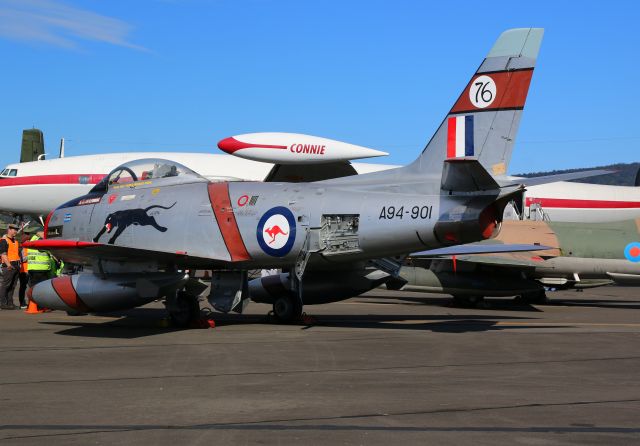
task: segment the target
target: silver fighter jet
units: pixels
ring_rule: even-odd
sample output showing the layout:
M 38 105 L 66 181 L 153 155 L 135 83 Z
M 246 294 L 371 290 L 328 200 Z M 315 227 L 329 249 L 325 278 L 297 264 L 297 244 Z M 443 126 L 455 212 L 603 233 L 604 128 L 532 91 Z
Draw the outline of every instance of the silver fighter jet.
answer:
M 80 312 L 97 312 L 134 307 L 165 296 L 170 316 L 181 326 L 198 314 L 197 296 L 204 291 L 184 270 L 214 270 L 209 301 L 216 310 L 241 312 L 250 299 L 273 304 L 275 316 L 284 322 L 299 317 L 304 305 L 337 301 L 363 293 L 398 275 L 401 259 L 408 253 L 438 249 L 437 254 L 447 254 L 447 247 L 488 239 L 498 233 L 505 205 L 523 192 L 523 185 L 507 178 L 506 174 L 543 34 L 541 28 L 511 29 L 501 35 L 418 158 L 409 165 L 394 170 L 308 183 L 211 182 L 178 163 L 155 159 L 135 160 L 117 168 L 87 194 L 58 207 L 47 219 L 45 240 L 30 242 L 27 247 L 48 250 L 66 262 L 87 265 L 83 273 L 55 278 L 36 285 L 30 292 L 33 299 L 43 307 Z M 247 271 L 268 268 L 282 269 L 282 273 L 261 279 L 259 289 L 249 295 Z M 538 182 L 554 181 L 558 178 L 534 179 Z

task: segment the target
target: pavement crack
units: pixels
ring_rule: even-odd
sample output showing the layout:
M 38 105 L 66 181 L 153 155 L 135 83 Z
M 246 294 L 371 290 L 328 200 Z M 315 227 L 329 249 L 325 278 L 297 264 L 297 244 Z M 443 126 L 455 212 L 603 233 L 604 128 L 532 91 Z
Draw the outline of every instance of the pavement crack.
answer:
M 550 364 L 555 363 L 559 364 L 583 362 L 606 361 L 639 360 L 640 356 L 625 356 L 623 357 L 583 358 L 556 360 L 528 361 L 496 362 L 453 364 L 432 364 L 376 367 L 318 369 L 275 370 L 271 371 L 253 371 L 226 373 L 209 373 L 175 374 L 144 376 L 128 376 L 101 378 L 42 380 L 0 382 L 0 386 L 69 383 L 91 383 L 104 382 L 161 379 L 196 379 L 226 377 L 259 376 L 305 374 L 330 373 L 361 373 L 400 370 L 430 369 L 449 368 L 526 365 L 539 364 Z
M 639 403 L 639 398 L 631 399 L 574 401 L 566 402 L 538 402 L 534 403 L 491 406 L 449 408 L 391 412 L 385 413 L 367 413 L 322 417 L 279 418 L 262 420 L 184 425 L 167 425 L 163 424 L 135 425 L 0 425 L 0 430 L 82 430 L 78 432 L 61 432 L 37 434 L 4 436 L 1 440 L 14 440 L 18 439 L 89 435 L 105 433 L 116 433 L 159 430 L 318 430 L 332 430 L 406 432 L 486 432 L 490 433 L 505 432 L 542 433 L 601 433 L 640 434 L 640 427 L 600 426 L 534 426 L 524 427 L 490 426 L 469 427 L 465 426 L 437 427 L 408 425 L 402 426 L 363 425 L 353 424 L 342 425 L 338 424 L 326 424 L 330 422 L 365 420 L 380 418 L 443 414 L 452 413 L 468 413 L 501 410 L 514 410 L 532 408 L 542 408 L 624 403 Z M 295 423 L 313 423 L 311 424 L 293 424 Z

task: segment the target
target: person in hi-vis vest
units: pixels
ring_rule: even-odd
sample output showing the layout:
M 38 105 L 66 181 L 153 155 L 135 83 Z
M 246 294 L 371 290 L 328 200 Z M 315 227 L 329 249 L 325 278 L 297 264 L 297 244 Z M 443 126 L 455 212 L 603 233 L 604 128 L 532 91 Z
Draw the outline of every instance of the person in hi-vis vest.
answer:
M 52 257 L 47 251 L 39 251 L 29 247 L 27 255 L 27 266 L 29 278 L 29 286 L 32 287 L 38 283 L 51 278 L 52 276 Z M 31 241 L 38 240 L 43 238 L 43 231 L 38 231 L 31 239 Z
M 18 277 L 20 266 L 20 255 L 19 244 L 17 238 L 19 227 L 14 224 L 9 224 L 6 235 L 0 239 L 0 254 L 2 273 L 0 280 L 0 309 L 5 310 L 12 310 L 16 308 L 13 302 L 13 294 Z
M 20 269 L 18 277 L 19 283 L 19 301 L 21 309 L 27 309 L 26 291 L 28 287 L 28 265 L 27 261 L 28 249 L 26 248 L 22 248 L 23 243 L 29 240 L 30 236 L 27 234 L 23 234 L 21 240 L 20 244 L 21 248 L 21 256 Z

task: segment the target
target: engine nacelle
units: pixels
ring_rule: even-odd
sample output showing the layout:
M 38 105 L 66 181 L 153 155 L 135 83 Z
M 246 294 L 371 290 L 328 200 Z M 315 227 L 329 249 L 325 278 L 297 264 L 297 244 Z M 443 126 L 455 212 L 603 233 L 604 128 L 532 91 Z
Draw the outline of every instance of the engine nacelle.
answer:
M 337 271 L 308 273 L 303 277 L 302 286 L 302 298 L 304 305 L 324 304 L 352 298 L 377 287 L 391 278 L 388 274 L 378 270 L 371 269 L 341 272 Z M 290 273 L 281 273 L 252 280 L 249 283 L 249 293 L 252 300 L 261 303 L 272 303 L 279 297 L 283 295 L 292 295 Z M 326 280 L 329 274 L 332 280 Z
M 34 300 L 40 307 L 57 310 L 86 313 L 91 312 L 102 312 L 127 309 L 143 305 L 177 290 L 187 282 L 188 278 L 185 273 L 177 273 L 114 274 L 104 278 L 91 273 L 85 273 L 69 276 L 61 276 L 37 284 L 29 290 L 29 298 Z

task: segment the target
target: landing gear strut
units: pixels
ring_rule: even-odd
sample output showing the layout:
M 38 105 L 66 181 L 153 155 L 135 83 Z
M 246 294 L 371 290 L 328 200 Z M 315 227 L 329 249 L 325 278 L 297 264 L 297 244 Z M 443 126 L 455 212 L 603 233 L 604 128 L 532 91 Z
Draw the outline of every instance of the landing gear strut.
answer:
M 302 312 L 302 306 L 299 299 L 296 296 L 282 295 L 275 300 L 273 304 L 273 311 L 274 315 L 279 322 L 290 322 L 301 318 Z
M 198 298 L 183 291 L 179 291 L 174 295 L 167 298 L 166 305 L 172 325 L 181 328 L 188 327 L 190 324 L 198 319 L 200 314 L 200 308 Z

